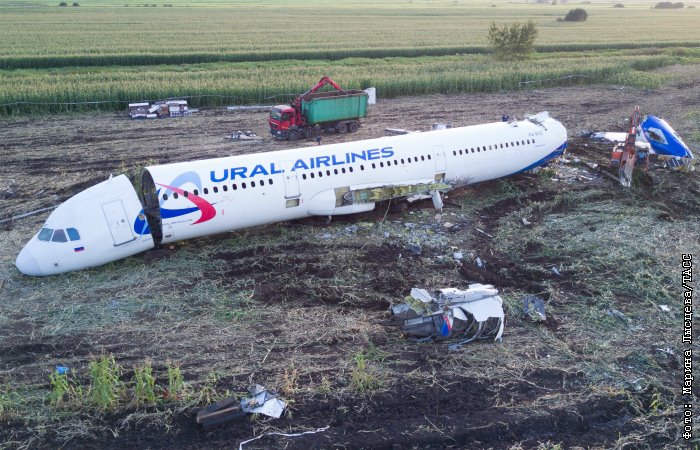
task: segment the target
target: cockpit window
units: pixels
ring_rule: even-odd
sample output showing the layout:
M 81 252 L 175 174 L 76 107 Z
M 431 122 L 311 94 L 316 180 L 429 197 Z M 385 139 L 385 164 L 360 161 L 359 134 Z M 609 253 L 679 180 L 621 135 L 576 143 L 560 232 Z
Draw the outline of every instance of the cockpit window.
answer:
M 650 127 L 647 131 L 649 139 L 656 142 L 663 144 L 668 144 L 668 143 L 665 138 L 662 131 L 656 128 L 652 128 Z
M 75 241 L 80 240 L 80 235 L 76 228 L 67 228 L 66 231 L 71 241 Z
M 42 228 L 39 233 L 38 235 L 38 239 L 42 241 L 50 241 L 54 231 L 53 229 L 46 228 Z
M 65 234 L 64 230 L 60 229 L 56 230 L 55 230 L 52 238 L 52 242 L 57 242 L 62 243 L 67 242 L 66 234 Z

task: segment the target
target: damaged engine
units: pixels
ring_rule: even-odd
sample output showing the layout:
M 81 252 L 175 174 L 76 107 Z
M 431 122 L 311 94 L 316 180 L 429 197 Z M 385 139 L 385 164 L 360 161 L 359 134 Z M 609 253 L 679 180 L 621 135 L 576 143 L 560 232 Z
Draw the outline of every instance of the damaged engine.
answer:
M 497 295 L 499 291 L 490 285 L 472 284 L 465 290 L 446 288 L 431 292 L 414 287 L 404 303 L 392 306 L 390 310 L 394 324 L 401 326 L 404 334 L 419 341 L 442 340 L 453 338 L 462 338 L 459 344 L 479 339 L 488 339 L 501 340 L 504 327 L 504 314 L 501 297 Z

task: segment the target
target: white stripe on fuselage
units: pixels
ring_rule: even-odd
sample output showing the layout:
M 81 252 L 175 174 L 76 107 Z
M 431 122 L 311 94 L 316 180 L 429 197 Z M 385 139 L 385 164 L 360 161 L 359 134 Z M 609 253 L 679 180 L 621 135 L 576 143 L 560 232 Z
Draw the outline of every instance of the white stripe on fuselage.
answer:
M 347 186 L 369 184 L 394 184 L 412 180 L 433 179 L 437 173 L 444 173 L 447 185 L 460 186 L 505 176 L 526 168 L 550 154 L 564 143 L 555 130 L 527 121 L 520 121 L 516 125 L 503 122 L 329 145 L 315 146 L 286 150 L 148 167 L 157 185 L 168 185 L 185 172 L 195 172 L 201 181 L 201 187 L 188 183 L 176 187 L 191 192 L 197 189 L 200 196 L 215 206 L 216 216 L 209 221 L 193 224 L 202 216 L 199 211 L 163 220 L 164 242 L 201 236 L 268 223 L 302 218 L 309 215 L 306 205 L 317 193 Z M 284 173 L 280 173 L 285 161 L 294 164 L 301 160 L 308 166 L 298 165 L 294 172 L 298 177 L 299 207 L 286 207 L 286 194 L 296 194 L 286 191 Z M 193 202 L 180 196 L 176 199 L 165 188 L 159 194 L 169 193 L 169 199 L 161 202 L 161 208 L 172 209 L 193 208 Z M 364 160 L 356 156 L 353 163 L 352 153 L 366 156 Z

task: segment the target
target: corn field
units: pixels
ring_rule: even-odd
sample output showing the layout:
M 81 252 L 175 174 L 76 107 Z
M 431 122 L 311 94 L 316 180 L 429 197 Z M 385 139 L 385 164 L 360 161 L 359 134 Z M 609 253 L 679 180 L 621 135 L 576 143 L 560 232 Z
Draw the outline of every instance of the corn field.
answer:
M 96 0 L 78 7 L 60 7 L 46 0 L 17 0 L 0 4 L 0 114 L 59 112 L 86 109 L 122 110 L 128 102 L 187 96 L 194 107 L 274 102 L 306 89 L 325 73 L 351 88 L 376 86 L 381 97 L 435 93 L 487 92 L 531 86 L 583 83 L 616 82 L 652 87 L 660 82 L 660 75 L 644 72 L 649 69 L 676 63 L 696 62 L 700 45 L 700 10 L 653 10 L 646 4 L 619 9 L 607 4 L 590 4 L 588 21 L 574 24 L 556 21 L 568 11 L 569 5 L 512 4 L 504 2 L 428 1 L 418 0 L 411 2 L 358 0 L 349 5 L 317 0 L 295 2 L 294 7 L 283 1 L 222 2 L 214 0 L 203 3 L 176 0 L 165 5 Z M 485 33 L 491 21 L 535 20 L 539 29 L 536 58 L 520 62 L 496 62 L 488 53 Z

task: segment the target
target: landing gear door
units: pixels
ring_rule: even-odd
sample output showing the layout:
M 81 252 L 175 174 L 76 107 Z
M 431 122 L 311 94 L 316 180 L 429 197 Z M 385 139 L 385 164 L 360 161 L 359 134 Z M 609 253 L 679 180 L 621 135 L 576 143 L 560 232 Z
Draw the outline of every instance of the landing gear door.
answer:
M 436 169 L 436 173 L 444 173 L 446 169 L 446 165 L 444 149 L 441 145 L 436 145 L 432 147 L 433 152 L 432 152 L 435 159 Z
M 283 171 L 283 173 L 285 188 L 285 198 L 287 199 L 296 198 L 300 196 L 300 189 L 297 174 L 293 169 L 293 161 L 283 161 L 280 163 L 280 167 Z
M 118 246 L 136 239 L 132 231 L 131 226 L 125 211 L 122 200 L 116 200 L 111 202 L 103 204 L 102 208 L 113 239 L 114 245 Z

